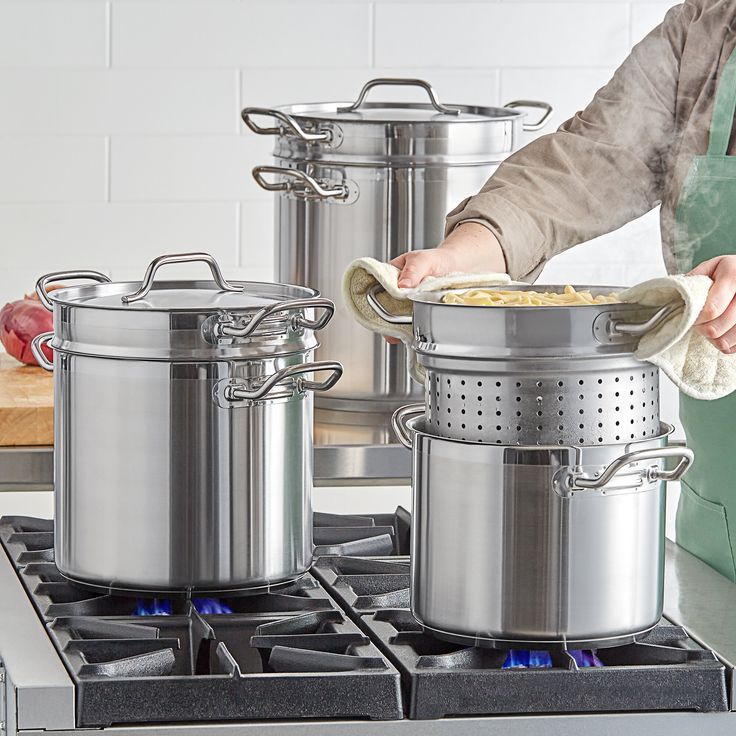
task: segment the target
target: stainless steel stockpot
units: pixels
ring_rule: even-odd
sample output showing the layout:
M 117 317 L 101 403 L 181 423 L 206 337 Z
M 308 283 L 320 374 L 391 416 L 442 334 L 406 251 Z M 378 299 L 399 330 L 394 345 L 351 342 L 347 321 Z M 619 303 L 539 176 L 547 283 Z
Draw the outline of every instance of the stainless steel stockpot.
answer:
M 304 573 L 311 564 L 312 392 L 329 389 L 343 372 L 337 361 L 311 362 L 317 343 L 315 333 L 329 321 L 335 306 L 313 290 L 292 285 L 226 281 L 210 254 L 161 256 L 152 262 L 142 282 L 112 283 L 105 275 L 91 271 L 52 273 L 38 280 L 38 296 L 54 314 L 54 330 L 35 339 L 34 352 L 40 363 L 55 374 L 55 561 L 62 574 L 76 583 L 119 592 L 187 594 L 198 591 L 253 591 L 285 584 Z M 154 281 L 158 268 L 167 263 L 204 260 L 210 267 L 214 281 Z M 49 282 L 87 278 L 99 283 L 67 287 L 45 293 Z M 54 364 L 45 361 L 40 346 L 47 341 L 54 350 Z M 329 375 L 320 383 L 309 376 L 319 370 Z
M 413 299 L 413 317 L 388 314 L 381 302 L 381 288 L 377 285 L 367 296 L 375 311 L 390 322 L 413 323 L 413 344 L 418 364 L 424 368 L 427 429 L 441 437 L 499 444 L 613 445 L 659 435 L 659 370 L 654 366 L 634 356 L 640 338 L 675 313 L 675 305 L 658 308 L 622 303 L 566 306 L 474 306 L 441 301 L 447 292 L 418 294 Z M 596 295 L 620 291 L 623 287 L 579 287 Z M 564 285 L 535 285 L 537 291 L 562 292 Z M 509 290 L 529 290 L 528 284 L 502 287 Z
M 442 240 L 445 214 L 462 200 L 478 191 L 502 160 L 521 145 L 524 131 L 541 129 L 552 110 L 546 102 L 516 101 L 502 107 L 441 104 L 433 88 L 424 80 L 383 78 L 368 81 L 355 101 L 297 104 L 274 108 L 245 108 L 241 116 L 253 133 L 274 136 L 275 166 L 259 166 L 252 172 L 260 187 L 277 193 L 276 206 L 277 277 L 290 283 L 311 284 L 340 304 L 342 275 L 352 259 L 368 255 L 385 262 L 409 250 L 433 247 Z M 392 411 L 418 390 L 409 377 L 405 347 L 389 344 L 368 331 L 358 330 L 346 309 L 340 308 L 325 335 L 317 356 L 329 355 L 345 363 L 345 376 L 338 387 L 317 399 L 318 408 L 354 412 Z M 365 99 L 374 88 L 389 86 L 416 87 L 429 97 L 427 102 L 380 102 Z M 541 108 L 542 118 L 533 123 L 526 122 L 524 108 Z
M 665 481 L 679 479 L 694 458 L 691 449 L 665 446 L 672 427 L 664 423 L 658 436 L 619 445 L 584 447 L 501 446 L 452 440 L 431 435 L 424 428 L 423 411 L 423 405 L 405 407 L 394 414 L 394 428 L 404 445 L 413 448 L 413 507 L 411 572 L 411 612 L 426 629 L 437 636 L 469 644 L 507 648 L 591 648 L 624 644 L 654 626 L 662 615 L 664 562 Z M 678 458 L 676 467 L 667 471 L 663 465 L 668 458 Z

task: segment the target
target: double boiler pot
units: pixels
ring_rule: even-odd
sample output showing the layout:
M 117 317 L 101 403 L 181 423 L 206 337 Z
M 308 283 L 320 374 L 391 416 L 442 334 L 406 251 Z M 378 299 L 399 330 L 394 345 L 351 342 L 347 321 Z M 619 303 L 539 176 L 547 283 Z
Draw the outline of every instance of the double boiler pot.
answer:
M 425 403 L 400 409 L 394 416 L 394 428 L 401 441 L 413 450 L 412 612 L 436 636 L 482 645 L 528 648 L 584 648 L 620 645 L 653 628 L 663 613 L 665 482 L 678 479 L 693 461 L 692 450 L 666 443 L 673 427 L 659 421 L 658 369 L 633 357 L 638 339 L 672 313 L 670 306 L 657 310 L 622 303 L 563 307 L 472 306 L 442 303 L 440 294 L 424 294 L 414 300 L 414 347 L 425 374 Z M 562 286 L 541 286 L 543 291 L 562 291 Z M 616 289 L 597 287 L 592 293 L 608 293 Z M 372 295 L 380 312 L 380 294 Z
M 342 307 L 341 284 L 344 271 L 356 257 L 370 256 L 385 262 L 410 250 L 433 247 L 443 239 L 444 215 L 460 201 L 478 191 L 505 157 L 521 146 L 525 131 L 541 129 L 552 111 L 548 103 L 519 100 L 500 107 L 440 103 L 433 88 L 424 80 L 384 78 L 368 81 L 354 102 L 320 102 L 269 108 L 246 108 L 241 115 L 251 132 L 274 137 L 274 165 L 257 166 L 252 173 L 260 187 L 276 193 L 275 229 L 278 280 L 313 286 L 340 305 L 316 355 L 341 360 L 346 373 L 338 386 L 316 401 L 322 412 L 389 412 L 419 392 L 409 376 L 406 347 L 389 344 L 373 333 L 356 329 L 348 310 Z M 418 101 L 380 101 L 387 86 L 404 88 L 406 96 L 415 95 Z M 537 120 L 527 120 L 527 108 L 542 110 Z
M 266 590 L 287 583 L 306 572 L 312 561 L 311 489 L 312 479 L 312 392 L 329 389 L 342 375 L 337 361 L 312 362 L 316 334 L 331 318 L 335 305 L 310 288 L 279 284 L 226 281 L 211 255 L 198 253 L 158 257 L 150 265 L 142 282 L 113 283 L 103 274 L 92 271 L 53 273 L 38 280 L 37 294 L 54 315 L 54 330 L 35 339 L 34 352 L 40 363 L 55 374 L 55 561 L 62 575 L 79 584 L 120 592 L 180 594 Z M 202 260 L 210 266 L 213 281 L 157 281 L 156 274 L 161 265 Z M 48 283 L 84 278 L 96 282 L 45 291 Z M 46 360 L 40 347 L 47 341 L 54 352 L 53 364 Z

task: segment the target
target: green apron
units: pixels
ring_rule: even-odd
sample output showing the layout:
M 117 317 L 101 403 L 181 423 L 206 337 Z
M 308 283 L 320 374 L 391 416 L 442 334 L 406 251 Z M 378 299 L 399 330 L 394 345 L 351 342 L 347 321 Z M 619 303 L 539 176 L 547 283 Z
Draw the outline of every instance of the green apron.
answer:
M 680 413 L 688 444 L 695 451 L 695 462 L 682 481 L 676 524 L 677 543 L 732 580 L 736 582 L 735 552 L 736 544 L 736 393 L 717 400 L 702 401 L 680 394 Z M 676 211 L 674 252 L 680 272 L 686 272 L 699 263 L 723 254 L 736 253 L 736 156 L 727 155 L 736 109 L 736 50 L 725 65 L 717 89 L 707 154 L 695 158 L 684 184 Z

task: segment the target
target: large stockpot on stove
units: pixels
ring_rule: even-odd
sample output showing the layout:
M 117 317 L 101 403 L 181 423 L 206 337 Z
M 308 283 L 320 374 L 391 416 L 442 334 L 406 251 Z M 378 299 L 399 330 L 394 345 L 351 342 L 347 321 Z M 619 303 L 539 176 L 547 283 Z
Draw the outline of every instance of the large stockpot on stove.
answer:
M 662 615 L 665 481 L 678 479 L 693 459 L 690 449 L 665 446 L 672 428 L 659 422 L 658 369 L 633 355 L 640 338 L 674 313 L 674 305 L 657 309 L 622 303 L 569 306 L 476 306 L 442 302 L 444 293 L 426 293 L 413 299 L 413 349 L 425 375 L 425 403 L 396 412 L 393 425 L 402 443 L 413 447 L 412 611 L 419 620 L 437 635 L 499 646 L 577 647 L 617 645 L 651 628 Z M 369 293 L 369 301 L 384 320 L 407 321 L 385 311 L 378 286 Z M 615 287 L 577 287 L 597 295 L 619 290 Z M 539 291 L 562 292 L 564 286 L 535 286 Z M 665 469 L 666 459 L 679 458 L 675 468 Z M 503 288 L 528 290 L 528 284 Z
M 261 187 L 279 193 L 276 202 L 276 238 L 278 279 L 313 286 L 340 303 L 342 274 L 352 260 L 366 255 L 385 262 L 409 250 L 435 246 L 443 237 L 444 215 L 464 198 L 478 191 L 502 160 L 521 145 L 523 131 L 541 129 L 551 112 L 549 104 L 531 101 L 517 101 L 500 108 L 440 103 L 432 87 L 421 79 L 374 79 L 365 85 L 355 102 L 298 104 L 275 108 L 245 108 L 242 117 L 252 132 L 275 136 L 275 166 L 258 166 L 252 173 Z M 320 350 L 345 364 L 345 376 L 338 387 L 318 399 L 318 407 L 348 411 L 391 411 L 416 391 L 408 374 L 406 349 L 400 345 L 390 345 L 369 331 L 357 330 L 347 310 L 341 307 L 323 337 Z M 387 85 L 419 86 L 429 97 L 428 103 L 365 101 L 371 88 Z M 525 123 L 523 107 L 542 108 L 544 117 L 534 123 Z
M 310 288 L 279 284 L 225 281 L 215 260 L 206 253 L 157 257 L 150 265 L 142 282 L 112 283 L 105 275 L 91 271 L 52 273 L 40 279 L 36 289 L 42 301 L 54 314 L 54 331 L 36 337 L 33 353 L 55 375 L 55 561 L 62 574 L 75 582 L 108 590 L 175 594 L 263 589 L 285 584 L 304 573 L 311 564 L 312 392 L 330 388 L 343 372 L 338 362 L 311 362 L 318 343 L 314 333 L 328 323 L 335 305 Z M 170 262 L 205 261 L 210 267 L 214 281 L 155 281 L 157 269 Z M 46 293 L 48 283 L 86 278 L 99 283 L 66 287 Z M 46 341 L 54 350 L 54 364 L 48 363 L 40 349 Z M 327 376 L 320 382 L 311 375 L 317 371 Z
M 692 450 L 665 446 L 671 427 L 663 423 L 655 436 L 619 444 L 586 446 L 507 446 L 447 439 L 429 433 L 421 405 L 398 410 L 394 428 L 404 444 L 413 448 L 413 509 L 411 573 L 411 607 L 414 616 L 433 634 L 459 642 L 504 648 L 590 648 L 619 645 L 654 627 L 662 615 L 664 567 L 665 481 L 679 478 L 692 461 Z M 669 457 L 679 461 L 673 469 L 664 468 Z

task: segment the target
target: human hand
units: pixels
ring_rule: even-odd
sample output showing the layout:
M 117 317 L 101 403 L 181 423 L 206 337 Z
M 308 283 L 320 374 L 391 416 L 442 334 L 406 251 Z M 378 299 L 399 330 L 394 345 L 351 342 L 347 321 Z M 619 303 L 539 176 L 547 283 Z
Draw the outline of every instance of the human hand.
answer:
M 458 225 L 437 248 L 411 251 L 394 259 L 389 262 L 401 270 L 397 284 L 401 288 L 415 288 L 428 276 L 443 276 L 450 273 L 497 272 L 504 273 L 506 269 L 505 259 L 499 241 L 489 229 L 477 223 L 467 223 Z
M 706 302 L 695 324 L 697 328 L 717 349 L 726 354 L 736 353 L 736 255 L 723 255 L 703 262 L 691 271 L 689 275 L 706 275 L 713 280 Z

